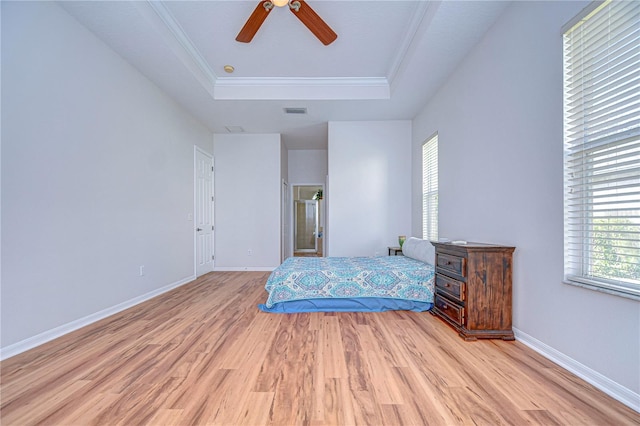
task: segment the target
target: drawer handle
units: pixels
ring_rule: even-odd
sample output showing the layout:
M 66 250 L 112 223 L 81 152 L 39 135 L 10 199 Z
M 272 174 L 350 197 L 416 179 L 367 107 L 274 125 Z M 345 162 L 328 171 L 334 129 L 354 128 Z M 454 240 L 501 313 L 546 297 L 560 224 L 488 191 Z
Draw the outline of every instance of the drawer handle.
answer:
M 449 308 L 448 307 L 446 303 L 444 304 L 443 304 L 442 308 L 445 309 Z
M 450 284 L 449 283 L 445 283 L 445 287 L 450 287 Z
M 451 261 L 446 261 L 448 262 L 445 264 L 450 265 L 453 263 Z

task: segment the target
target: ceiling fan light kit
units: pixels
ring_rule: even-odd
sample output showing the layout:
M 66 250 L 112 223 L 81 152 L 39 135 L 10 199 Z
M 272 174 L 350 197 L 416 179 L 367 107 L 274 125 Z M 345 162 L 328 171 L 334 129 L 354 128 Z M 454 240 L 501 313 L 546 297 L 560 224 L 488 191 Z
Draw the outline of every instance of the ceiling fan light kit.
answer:
M 261 26 L 268 15 L 274 7 L 283 7 L 288 5 L 290 10 L 324 45 L 328 45 L 337 39 L 337 35 L 304 0 L 269 0 L 265 1 L 260 1 L 237 36 L 235 41 L 249 43 L 253 38 Z

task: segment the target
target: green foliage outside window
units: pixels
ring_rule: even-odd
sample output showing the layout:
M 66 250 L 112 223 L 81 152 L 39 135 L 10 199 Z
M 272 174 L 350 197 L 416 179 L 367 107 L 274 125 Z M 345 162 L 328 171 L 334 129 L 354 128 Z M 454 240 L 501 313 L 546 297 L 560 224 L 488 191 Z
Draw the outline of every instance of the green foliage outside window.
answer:
M 640 250 L 640 225 L 626 218 L 603 218 L 601 219 L 594 219 L 591 243 L 593 252 L 592 251 L 591 275 L 600 278 L 621 280 L 633 283 L 640 283 L 640 260 L 636 255 Z

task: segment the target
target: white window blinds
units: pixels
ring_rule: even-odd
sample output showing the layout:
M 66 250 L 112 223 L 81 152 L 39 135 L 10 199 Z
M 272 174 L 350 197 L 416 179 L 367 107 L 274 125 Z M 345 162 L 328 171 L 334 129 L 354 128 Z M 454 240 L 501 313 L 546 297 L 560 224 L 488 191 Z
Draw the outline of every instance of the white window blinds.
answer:
M 565 280 L 594 286 L 635 298 L 640 297 L 640 1 L 608 1 L 598 5 L 564 33 L 564 152 Z
M 422 184 L 423 202 L 423 239 L 435 241 L 438 239 L 438 136 L 435 135 L 424 143 L 422 147 L 422 162 L 423 180 Z

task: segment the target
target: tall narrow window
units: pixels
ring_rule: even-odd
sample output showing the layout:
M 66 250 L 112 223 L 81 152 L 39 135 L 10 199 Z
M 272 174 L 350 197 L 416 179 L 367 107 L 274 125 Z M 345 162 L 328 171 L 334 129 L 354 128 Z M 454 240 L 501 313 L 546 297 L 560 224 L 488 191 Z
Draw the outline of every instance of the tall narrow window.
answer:
M 438 137 L 437 134 L 424 143 L 422 147 L 422 164 L 423 180 L 422 184 L 423 204 L 423 239 L 434 240 L 438 240 Z
M 593 6 L 578 17 L 564 33 L 564 217 L 565 223 L 564 248 L 565 280 L 633 298 L 640 299 L 640 1 L 606 1 Z

